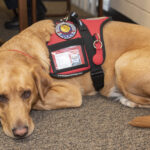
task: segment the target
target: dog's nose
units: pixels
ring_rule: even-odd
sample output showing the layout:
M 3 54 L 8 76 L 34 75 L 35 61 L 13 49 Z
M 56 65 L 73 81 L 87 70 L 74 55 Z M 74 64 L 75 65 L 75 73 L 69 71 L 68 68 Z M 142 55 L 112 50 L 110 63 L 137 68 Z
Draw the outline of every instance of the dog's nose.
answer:
M 22 126 L 24 127 L 19 127 L 15 128 L 12 130 L 13 134 L 16 138 L 24 138 L 28 133 L 28 127 L 26 126 Z

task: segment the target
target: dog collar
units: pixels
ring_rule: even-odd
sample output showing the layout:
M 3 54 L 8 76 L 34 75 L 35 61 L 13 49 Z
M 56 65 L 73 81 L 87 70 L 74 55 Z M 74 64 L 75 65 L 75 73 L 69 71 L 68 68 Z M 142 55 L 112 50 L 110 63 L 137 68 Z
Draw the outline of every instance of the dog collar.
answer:
M 7 51 L 13 51 L 21 54 L 28 57 L 33 59 L 33 57 L 27 53 L 23 52 L 19 50 L 14 49 L 11 49 Z

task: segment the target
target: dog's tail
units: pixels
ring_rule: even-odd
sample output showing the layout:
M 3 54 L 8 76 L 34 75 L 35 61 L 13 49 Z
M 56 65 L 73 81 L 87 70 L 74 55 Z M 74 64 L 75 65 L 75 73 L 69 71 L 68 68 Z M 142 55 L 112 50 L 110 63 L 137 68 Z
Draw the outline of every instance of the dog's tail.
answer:
M 141 117 L 137 117 L 133 119 L 133 120 L 128 123 L 131 125 L 137 127 L 150 128 L 150 116 L 139 116 Z

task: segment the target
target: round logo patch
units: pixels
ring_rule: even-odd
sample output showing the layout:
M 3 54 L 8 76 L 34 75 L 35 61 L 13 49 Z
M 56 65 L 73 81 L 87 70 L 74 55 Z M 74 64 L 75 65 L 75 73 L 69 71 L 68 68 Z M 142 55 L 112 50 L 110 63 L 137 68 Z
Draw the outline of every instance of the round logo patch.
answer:
M 69 39 L 75 36 L 76 32 L 76 27 L 72 24 L 67 22 L 63 22 L 56 25 L 56 34 L 63 39 Z

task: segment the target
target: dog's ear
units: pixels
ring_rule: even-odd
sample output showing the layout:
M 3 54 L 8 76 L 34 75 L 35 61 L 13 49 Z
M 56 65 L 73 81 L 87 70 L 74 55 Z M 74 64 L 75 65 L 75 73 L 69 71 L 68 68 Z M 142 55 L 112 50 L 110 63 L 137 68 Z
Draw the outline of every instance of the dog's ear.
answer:
M 47 72 L 42 69 L 42 67 L 34 67 L 33 72 L 33 77 L 35 81 L 35 83 L 37 87 L 41 101 L 44 102 L 44 99 L 46 94 L 50 88 L 52 83 L 52 80 Z
M 137 117 L 133 119 L 133 120 L 128 123 L 131 125 L 137 127 L 150 128 L 150 116 L 139 116 L 141 117 Z

